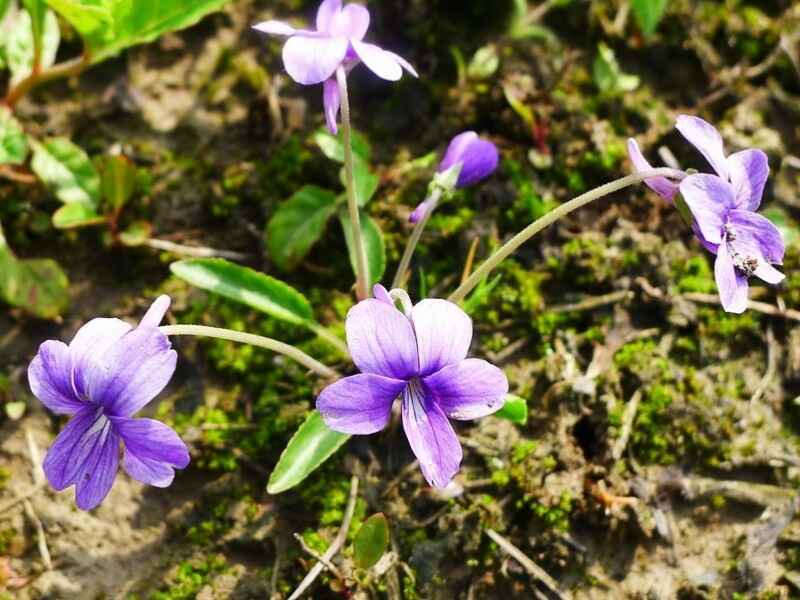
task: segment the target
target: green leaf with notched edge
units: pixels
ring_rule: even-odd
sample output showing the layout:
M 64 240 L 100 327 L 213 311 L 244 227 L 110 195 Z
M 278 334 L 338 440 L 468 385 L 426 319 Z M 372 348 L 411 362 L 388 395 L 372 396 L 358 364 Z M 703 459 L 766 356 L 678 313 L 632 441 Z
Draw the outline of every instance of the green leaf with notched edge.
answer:
M 493 416 L 510 421 L 517 424 L 523 425 L 527 423 L 528 409 L 526 399 L 511 394 L 507 394 L 503 408 L 493 414 Z
M 16 16 L 10 32 L 6 40 L 5 51 L 5 59 L 11 72 L 11 87 L 17 85 L 31 74 L 34 63 L 35 51 L 33 25 L 30 13 L 23 9 Z M 56 16 L 52 11 L 48 10 L 44 16 L 41 46 L 40 65 L 42 69 L 46 69 L 54 63 L 60 40 L 60 32 Z
M 286 322 L 305 326 L 316 325 L 311 305 L 301 293 L 283 282 L 252 269 L 235 264 L 223 259 L 189 259 L 170 264 L 171 272 L 192 285 L 242 303 Z
M 99 201 L 101 182 L 100 177 L 92 162 L 83 150 L 66 138 L 52 138 L 41 143 L 32 141 L 33 149 L 32 169 L 40 179 L 55 195 L 58 199 L 65 203 L 79 202 L 89 204 L 96 207 Z
M 385 243 L 382 232 L 374 220 L 361 210 L 360 221 L 363 243 L 367 261 L 369 285 L 370 287 L 379 281 L 384 274 L 386 263 Z M 348 211 L 346 207 L 341 207 L 338 213 L 339 219 L 343 228 L 351 265 L 355 274 L 357 268 L 356 253 Z
M 665 12 L 667 5 L 667 0 L 631 0 L 631 7 L 637 22 L 643 34 L 648 38 L 655 31 Z
M 29 147 L 26 136 L 22 127 L 12 114 L 10 109 L 6 107 L 0 106 L 0 164 L 22 164 L 27 157 L 29 151 Z
M 383 513 L 376 513 L 365 520 L 356 535 L 353 544 L 355 562 L 359 568 L 368 569 L 375 565 L 387 550 L 389 541 L 389 527 L 387 519 Z
M 318 411 L 314 410 L 308 416 L 289 441 L 269 479 L 267 490 L 269 494 L 279 494 L 296 486 L 321 465 L 349 439 L 350 435 L 332 431 L 325 423 Z
M 313 139 L 325 156 L 332 160 L 340 163 L 344 163 L 344 151 L 343 134 L 341 130 L 335 137 L 326 128 L 321 128 L 313 135 Z M 371 149 L 369 142 L 358 132 L 352 131 L 352 144 L 353 148 L 354 162 L 370 163 Z
M 313 186 L 305 186 L 283 203 L 279 207 L 269 222 L 266 229 L 266 244 L 272 259 L 281 269 L 291 268 L 303 258 L 323 234 L 328 221 L 336 210 L 337 198 L 332 192 Z
M 0 226 L 0 299 L 11 305 L 16 306 L 37 317 L 48 319 L 56 318 L 65 311 L 69 303 L 68 289 L 69 283 L 66 275 L 56 262 L 50 259 L 19 260 L 11 251 L 7 244 Z
M 52 218 L 53 226 L 59 229 L 68 229 L 100 224 L 106 221 L 105 217 L 97 213 L 95 207 L 91 204 L 80 202 L 72 202 L 62 206 L 54 213 Z

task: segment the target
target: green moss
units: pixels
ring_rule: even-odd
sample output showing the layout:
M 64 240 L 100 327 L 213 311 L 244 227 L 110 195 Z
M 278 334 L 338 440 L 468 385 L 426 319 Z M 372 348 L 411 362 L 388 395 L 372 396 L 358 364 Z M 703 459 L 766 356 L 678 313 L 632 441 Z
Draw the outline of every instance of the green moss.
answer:
M 548 506 L 537 503 L 532 503 L 531 508 L 534 514 L 546 528 L 551 528 L 560 532 L 567 532 L 570 528 L 570 520 L 573 509 L 573 500 L 569 492 L 564 491 L 560 496 L 557 504 L 553 506 Z
M 221 555 L 212 555 L 193 559 L 180 564 L 169 578 L 169 582 L 165 588 L 150 595 L 151 600 L 190 600 L 196 597 L 197 593 L 210 581 L 216 576 L 225 572 L 228 568 L 225 558 Z

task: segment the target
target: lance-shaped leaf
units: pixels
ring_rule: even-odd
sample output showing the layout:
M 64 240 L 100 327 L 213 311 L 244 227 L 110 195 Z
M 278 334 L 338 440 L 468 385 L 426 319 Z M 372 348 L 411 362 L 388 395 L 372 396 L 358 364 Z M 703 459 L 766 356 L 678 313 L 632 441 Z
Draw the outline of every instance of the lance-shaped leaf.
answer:
M 528 409 L 526 399 L 511 394 L 507 394 L 505 400 L 504 406 L 498 411 L 493 414 L 493 416 L 510 421 L 517 424 L 523 425 L 527 423 Z
M 268 223 L 266 230 L 266 244 L 272 259 L 282 269 L 291 268 L 303 258 L 322 235 L 329 219 L 335 213 L 337 200 L 332 192 L 313 186 L 305 186 L 280 206 Z
M 19 123 L 13 116 L 9 108 L 0 106 L 0 165 L 5 164 L 20 164 L 24 162 L 27 157 L 29 150 L 27 139 L 22 127 Z
M 33 21 L 30 14 L 26 9 L 16 15 L 12 28 L 6 41 L 5 59 L 11 72 L 11 86 L 13 87 L 25 79 L 32 73 L 36 52 Z M 41 33 L 40 68 L 45 69 L 49 67 L 54 63 L 60 40 L 60 32 L 55 14 L 48 9 L 44 14 Z
M 12 306 L 16 306 L 37 317 L 48 319 L 56 318 L 64 312 L 69 304 L 68 289 L 69 283 L 66 275 L 56 262 L 50 259 L 19 260 L 12 252 L 7 244 L 0 226 L 0 298 Z
M 242 303 L 283 321 L 312 328 L 318 327 L 310 303 L 301 293 L 285 283 L 252 269 L 235 264 L 223 259 L 189 259 L 170 264 L 171 272 L 195 286 Z
M 137 170 L 135 164 L 125 156 L 119 155 L 104 156 L 100 161 L 101 183 L 103 196 L 113 210 L 120 210 L 132 196 L 136 185 Z
M 385 245 L 383 235 L 376 222 L 362 210 L 360 214 L 360 220 L 361 230 L 368 271 L 368 282 L 370 287 L 379 281 L 384 274 L 386 263 Z M 352 232 L 352 228 L 346 207 L 340 207 L 338 214 L 344 233 L 351 265 L 355 274 L 357 268 L 356 250 Z
M 642 32 L 646 37 L 650 36 L 654 32 L 663 16 L 667 6 L 667 0 L 631 0 L 631 6 L 636 20 Z
M 31 168 L 46 186 L 64 203 L 78 202 L 97 207 L 100 196 L 100 176 L 86 153 L 79 147 L 66 138 L 52 138 L 42 143 L 33 142 L 33 156 Z
M 361 569 L 367 569 L 375 565 L 387 550 L 389 541 L 389 527 L 387 519 L 383 513 L 376 513 L 365 520 L 356 535 L 353 544 L 355 562 Z
M 268 481 L 267 491 L 271 494 L 279 494 L 296 486 L 321 465 L 349 439 L 349 435 L 334 431 L 327 427 L 318 411 L 314 410 L 308 416 L 289 441 Z
M 107 219 L 102 215 L 98 214 L 95 208 L 92 204 L 81 202 L 72 202 L 62 206 L 53 214 L 52 221 L 55 228 L 62 229 L 68 229 L 81 227 L 103 223 Z

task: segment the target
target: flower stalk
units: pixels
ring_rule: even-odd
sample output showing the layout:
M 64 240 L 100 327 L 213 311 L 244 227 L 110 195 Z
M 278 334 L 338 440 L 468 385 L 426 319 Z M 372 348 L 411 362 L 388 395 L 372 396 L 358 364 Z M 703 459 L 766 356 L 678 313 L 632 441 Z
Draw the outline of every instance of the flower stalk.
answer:
M 442 194 L 441 188 L 435 188 L 431 195 L 426 201 L 427 207 L 422 217 L 416 222 L 409 238 L 391 286 L 391 288 L 398 288 L 402 287 L 403 281 L 408 270 L 416 247 L 430 217 L 437 206 Z
M 351 118 L 345 67 L 339 66 L 336 73 L 341 102 L 342 129 L 344 148 L 345 170 L 345 176 L 348 210 L 352 231 L 356 257 L 356 294 L 359 301 L 369 297 L 367 261 L 363 242 L 359 210 L 355 190 L 355 183 L 353 161 Z
M 319 375 L 327 379 L 334 379 L 339 377 L 338 373 L 297 348 L 291 345 L 270 338 L 248 333 L 213 327 L 197 325 L 172 325 L 159 327 L 160 332 L 168 336 L 174 336 L 187 335 L 219 339 L 256 346 L 287 356 Z
M 669 168 L 659 168 L 640 172 L 621 178 L 595 188 L 557 207 L 539 219 L 529 225 L 508 241 L 492 255 L 461 284 L 450 296 L 448 300 L 457 303 L 461 301 L 496 267 L 526 242 L 547 227 L 574 211 L 596 200 L 635 184 L 654 177 L 665 177 L 678 180 L 682 179 L 687 175 L 682 171 Z

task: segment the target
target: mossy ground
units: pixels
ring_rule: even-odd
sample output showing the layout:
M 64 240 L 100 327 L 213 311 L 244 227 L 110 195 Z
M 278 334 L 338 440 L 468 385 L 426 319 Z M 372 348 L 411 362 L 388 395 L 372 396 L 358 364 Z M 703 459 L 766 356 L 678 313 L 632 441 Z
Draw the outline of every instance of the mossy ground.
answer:
M 622 191 L 550 228 L 503 265 L 491 294 L 472 302 L 476 354 L 499 362 L 509 376 L 512 391 L 528 400 L 531 416 L 525 427 L 492 419 L 459 427 L 466 458 L 453 495 L 445 496 L 426 487 L 399 428 L 351 442 L 298 489 L 273 498 L 265 493 L 266 479 L 291 433 L 312 407 L 320 384 L 295 364 L 257 349 L 216 341 L 180 339 L 180 370 L 155 412 L 176 427 L 193 448 L 187 506 L 168 517 L 159 561 L 111 590 L 91 586 L 91 572 L 73 575 L 98 596 L 157 599 L 286 597 L 312 565 L 291 534 L 319 553 L 332 541 L 343 516 L 352 473 L 362 480 L 351 539 L 362 519 L 379 510 L 388 516 L 397 563 L 379 579 L 353 569 L 350 543 L 341 554 L 345 580 L 324 572 L 312 597 L 468 598 L 531 597 L 531 578 L 483 534 L 490 527 L 517 545 L 577 598 L 774 598 L 800 593 L 797 521 L 791 521 L 779 538 L 756 549 L 748 542 L 761 528 L 760 513 L 775 504 L 728 487 L 692 494 L 702 478 L 796 489 L 800 435 L 800 330 L 795 322 L 751 311 L 736 317 L 690 296 L 715 293 L 713 264 L 674 210 L 645 188 Z M 677 113 L 696 113 L 719 125 L 730 149 L 757 145 L 769 152 L 772 174 L 764 205 L 785 210 L 787 228 L 797 228 L 798 72 L 779 41 L 796 39 L 798 14 L 790 1 L 672 2 L 655 36 L 646 39 L 616 1 L 550 2 L 526 38 L 510 34 L 514 2 L 373 2 L 373 37 L 412 60 L 424 76 L 388 87 L 358 68 L 352 75 L 356 126 L 372 143 L 381 186 L 369 210 L 385 232 L 390 277 L 408 235 L 407 213 L 422 197 L 430 170 L 406 168 L 463 129 L 476 128 L 499 144 L 503 158 L 498 174 L 480 186 L 464 191 L 433 216 L 417 254 L 409 292 L 444 295 L 456 286 L 473 242 L 480 260 L 521 227 L 571 197 L 626 172 L 625 137 L 634 135 L 656 165 L 659 145 L 667 145 L 685 167 L 704 168 L 702 161 L 671 129 Z M 340 333 L 351 301 L 347 249 L 334 226 L 296 269 L 280 273 L 264 250 L 263 227 L 280 202 L 306 183 L 339 190 L 338 167 L 320 154 L 309 137 L 322 123 L 319 89 L 275 84 L 281 72 L 279 45 L 248 32 L 247 24 L 268 16 L 309 15 L 315 2 L 238 2 L 192 29 L 89 72 L 78 81 L 45 87 L 19 107 L 21 116 L 36 133 L 68 135 L 95 154 L 119 142 L 141 167 L 143 183 L 128 216 L 153 221 L 156 236 L 245 253 L 249 265 L 283 278 L 309 296 L 321 321 Z M 54 203 L 43 190 L 1 184 L 0 215 L 9 241 L 22 256 L 58 256 L 73 279 L 73 309 L 61 326 L 33 322 L 16 312 L 0 316 L 4 401 L 26 397 L 31 414 L 40 411 L 24 391 L 23 369 L 39 340 L 69 337 L 80 322 L 98 314 L 140 314 L 143 297 L 169 292 L 176 321 L 229 327 L 282 339 L 341 369 L 351 368 L 326 342 L 237 305 L 193 290 L 167 274 L 173 255 L 111 247 L 100 231 L 57 232 L 48 224 Z M 207 76 L 184 85 L 197 101 L 192 110 L 179 114 L 157 79 L 137 79 L 144 67 L 168 80 L 192 72 L 180 59 L 213 55 L 208 39 L 223 45 Z M 636 90 L 599 93 L 591 69 L 600 41 L 613 48 L 623 71 L 641 77 Z M 786 282 L 777 290 L 754 284 L 753 299 L 800 309 L 800 246 L 793 244 L 785 259 Z M 16 570 L 34 574 L 39 568 L 34 537 L 0 523 L 0 560 L 9 555 Z M 501 58 L 496 73 L 460 80 L 451 48 L 467 59 L 491 42 Z M 285 101 L 283 130 L 267 109 L 271 90 Z M 67 590 L 21 587 L 29 597 L 69 597 Z M 0 491 L 25 472 L 0 473 Z M 622 434 L 629 438 L 617 461 L 611 452 Z M 635 395 L 639 410 L 626 425 L 626 410 Z M 143 104 L 131 110 L 124 94 L 141 95 Z M 4 437 L 23 424 L 4 421 Z M 612 298 L 587 308 L 587 299 Z M 0 591 L 7 576 L 0 561 Z

